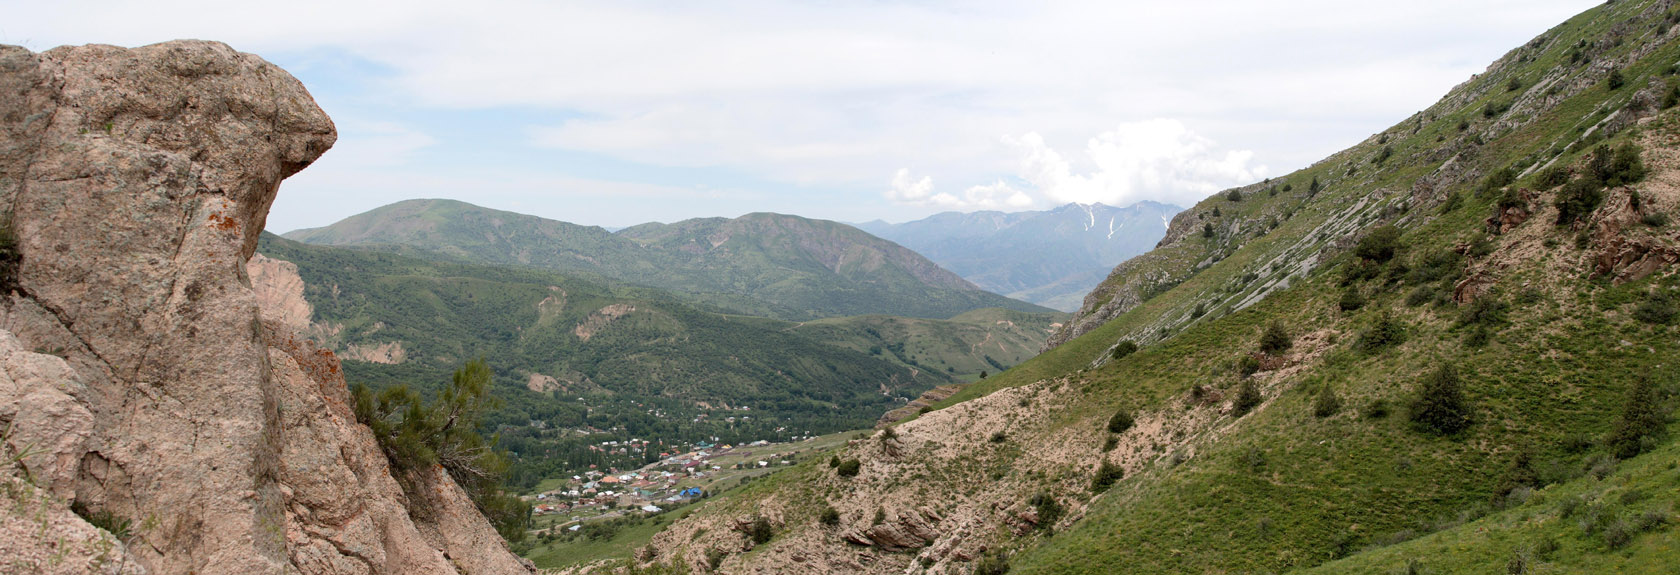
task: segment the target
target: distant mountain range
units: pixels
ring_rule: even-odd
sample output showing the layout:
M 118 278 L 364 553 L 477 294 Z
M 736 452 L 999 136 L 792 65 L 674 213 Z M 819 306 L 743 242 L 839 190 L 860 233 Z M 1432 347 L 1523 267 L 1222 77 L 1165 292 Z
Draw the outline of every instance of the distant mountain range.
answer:
M 993 211 L 967 213 L 947 212 L 907 223 L 893 224 L 878 220 L 854 225 L 862 230 L 910 248 L 986 290 L 1063 311 L 1078 310 L 1083 297 L 1119 263 L 1156 247 L 1172 217 L 1183 210 L 1177 206 L 1145 201 L 1122 209 L 1101 204 L 1068 204 L 1051 210 L 1006 213 Z
M 756 213 L 734 218 L 693 219 L 671 224 L 649 223 L 611 232 L 598 228 L 480 207 L 460 201 L 428 199 L 403 201 L 351 217 L 326 227 L 293 231 L 283 237 L 310 244 L 360 247 L 473 263 L 529 266 L 577 274 L 586 274 L 680 292 L 694 302 L 734 312 L 799 321 L 819 318 L 872 314 L 946 319 L 971 310 L 996 307 L 1040 313 L 1049 309 L 988 292 L 909 249 L 844 224 L 780 214 Z

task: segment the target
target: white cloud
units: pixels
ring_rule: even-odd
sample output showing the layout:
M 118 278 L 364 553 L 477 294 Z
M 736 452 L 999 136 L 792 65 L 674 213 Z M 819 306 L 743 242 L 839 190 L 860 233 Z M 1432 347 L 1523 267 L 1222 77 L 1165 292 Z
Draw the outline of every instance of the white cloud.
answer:
M 1222 150 L 1214 141 L 1199 135 L 1177 120 L 1158 119 L 1124 124 L 1087 140 L 1084 161 L 1092 167 L 1088 173 L 1076 173 L 1073 165 L 1034 131 L 1017 138 L 1008 136 L 1002 140 L 1019 154 L 1017 177 L 1027 185 L 1025 191 L 1002 181 L 968 188 L 960 197 L 935 191 L 930 176 L 912 182 L 907 168 L 898 170 L 886 198 L 902 204 L 957 209 L 986 209 L 1044 207 L 1073 203 L 1103 203 L 1122 207 L 1146 199 L 1187 206 L 1219 190 L 1260 180 L 1269 174 L 1266 166 L 1253 164 L 1253 152 L 1246 150 Z
M 63 43 L 141 44 L 178 38 L 213 38 L 259 54 L 341 53 L 381 71 L 363 80 L 392 110 L 442 115 L 465 110 L 537 111 L 522 131 L 505 135 L 505 145 L 559 154 L 582 153 L 651 166 L 716 168 L 754 180 L 851 190 L 889 208 L 879 186 L 905 165 L 940 184 L 950 205 L 1013 205 L 1021 199 L 1151 197 L 1178 199 L 1263 164 L 1280 169 L 1307 165 L 1423 108 L 1497 57 L 1599 0 L 1424 0 L 1370 4 L 1335 0 L 1157 2 L 1142 0 L 807 2 L 796 0 L 726 0 L 653 4 L 604 0 L 482 0 L 468 4 L 447 0 L 298 0 L 279 11 L 222 0 L 22 2 L 8 8 L 0 42 L 25 42 L 37 50 Z M 1255 154 L 1247 159 L 1221 152 L 1193 152 L 1200 139 L 1171 141 L 1182 156 L 1154 157 L 1127 146 L 1125 132 L 1065 156 L 1066 176 L 1050 161 L 1032 176 L 1018 175 L 1021 150 L 999 142 L 999 134 L 1038 134 L 1046 147 L 1073 150 L 1099 126 L 1128 126 L 1151 118 L 1176 118 L 1204 137 Z M 916 204 L 937 209 L 938 190 Z M 448 146 L 452 135 L 438 130 L 429 136 Z
M 1192 131 L 1179 121 L 1166 118 L 1125 124 L 1087 140 L 1085 153 L 1095 170 L 1087 174 L 1075 174 L 1068 162 L 1037 133 L 1005 139 L 1021 152 L 1021 177 L 1032 185 L 1038 195 L 1056 203 L 1102 203 L 1125 205 L 1141 200 L 1153 200 L 1188 205 L 1222 189 L 1255 181 L 1267 176 L 1268 170 L 1264 165 L 1253 165 L 1253 152 L 1246 150 L 1220 150 L 1215 142 Z

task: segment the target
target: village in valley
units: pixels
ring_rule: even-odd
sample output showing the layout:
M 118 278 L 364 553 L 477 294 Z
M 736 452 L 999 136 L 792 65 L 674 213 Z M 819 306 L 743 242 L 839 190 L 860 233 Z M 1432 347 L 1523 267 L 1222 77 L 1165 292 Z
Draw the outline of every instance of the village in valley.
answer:
M 589 522 L 621 517 L 657 515 L 744 484 L 755 478 L 794 464 L 814 452 L 822 452 L 847 440 L 854 432 L 815 437 L 806 437 L 783 443 L 772 443 L 762 440 L 740 445 L 719 445 L 702 441 L 691 445 L 689 450 L 678 453 L 661 453 L 659 461 L 634 470 L 623 471 L 616 469 L 592 470 L 565 478 L 545 481 L 534 494 L 523 497 L 532 504 L 533 526 L 539 533 L 578 532 Z M 649 442 L 632 439 L 624 442 L 614 441 L 602 442 L 601 449 L 639 450 L 655 448 Z

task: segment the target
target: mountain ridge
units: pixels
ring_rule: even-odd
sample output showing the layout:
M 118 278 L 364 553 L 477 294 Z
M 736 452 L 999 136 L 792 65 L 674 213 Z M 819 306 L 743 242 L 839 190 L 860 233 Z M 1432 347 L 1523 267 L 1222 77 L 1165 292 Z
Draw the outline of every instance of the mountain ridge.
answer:
M 892 224 L 878 221 L 855 224 L 865 231 L 909 247 L 986 289 L 1068 312 L 1078 309 L 1080 298 L 1101 282 L 1115 265 L 1151 249 L 1166 230 L 1168 221 L 1183 208 L 1152 201 L 1143 201 L 1121 208 L 1098 203 L 1086 204 L 1072 203 L 1041 211 L 1007 212 L 945 212 L 914 221 Z
M 1047 309 L 987 292 L 903 247 L 843 224 L 780 214 L 757 213 L 735 218 L 702 218 L 667 224 L 649 223 L 608 233 L 604 229 L 480 207 L 454 200 L 406 200 L 354 216 L 328 227 L 292 231 L 282 237 L 309 243 L 367 248 L 493 264 L 533 266 L 571 273 L 585 273 L 689 294 L 700 302 L 744 313 L 798 320 L 877 313 L 915 317 L 942 318 L 989 306 L 1039 312 Z

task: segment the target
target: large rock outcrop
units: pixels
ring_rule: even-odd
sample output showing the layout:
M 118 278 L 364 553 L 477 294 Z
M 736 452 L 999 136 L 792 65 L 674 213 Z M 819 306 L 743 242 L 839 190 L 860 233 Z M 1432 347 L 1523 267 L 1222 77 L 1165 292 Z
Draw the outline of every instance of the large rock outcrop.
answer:
M 259 320 L 258 300 L 246 270 L 281 180 L 309 165 L 335 142 L 335 128 L 301 84 L 276 66 L 216 42 L 180 41 L 129 49 L 109 46 L 64 47 L 40 53 L 0 45 L 0 207 L 17 239 L 18 260 L 0 312 L 0 327 L 14 334 L 20 349 L 48 350 L 65 358 L 66 372 L 12 380 L 42 382 L 0 398 L 0 428 L 14 427 L 9 449 L 41 451 L 21 462 L 43 490 L 87 514 L 129 521 L 128 557 L 150 573 L 513 573 L 525 571 L 445 473 L 429 479 L 429 490 L 406 495 L 393 478 L 369 430 L 355 422 L 336 358 L 294 338 L 291 326 Z

